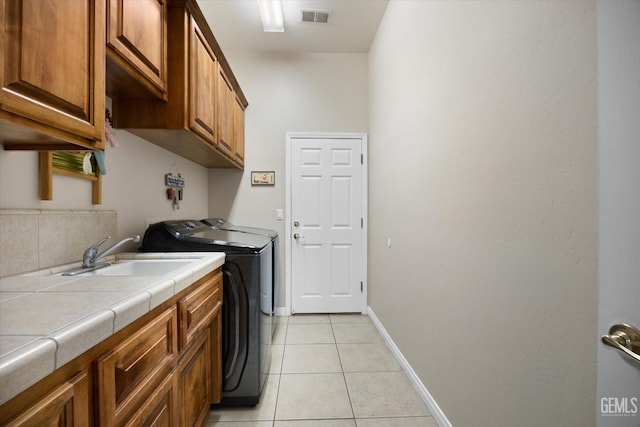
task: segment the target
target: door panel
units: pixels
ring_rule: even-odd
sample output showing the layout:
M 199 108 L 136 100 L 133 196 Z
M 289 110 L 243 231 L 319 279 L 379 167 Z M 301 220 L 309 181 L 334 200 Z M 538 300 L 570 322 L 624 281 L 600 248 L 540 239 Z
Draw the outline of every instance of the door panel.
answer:
M 292 264 L 292 311 L 298 313 L 361 312 L 366 303 L 361 284 L 364 280 L 362 267 L 363 259 L 362 197 L 363 189 L 361 156 L 363 143 L 361 139 L 338 138 L 297 138 L 292 140 L 291 215 L 293 221 L 291 230 Z
M 640 0 L 598 1 L 598 69 L 599 145 L 598 152 L 599 196 L 598 255 L 599 315 L 598 336 L 606 335 L 613 324 L 624 323 L 640 328 L 640 194 L 638 187 L 640 172 L 638 165 L 640 158 L 640 123 L 637 119 L 640 115 Z M 619 351 L 598 342 L 598 425 L 602 427 L 636 427 L 640 425 L 640 364 L 625 356 Z
M 216 142 L 216 121 L 215 99 L 216 95 L 215 76 L 217 65 L 217 59 L 207 43 L 206 39 L 193 18 L 191 24 L 191 31 L 190 80 L 191 84 L 189 97 L 190 101 L 189 118 L 191 130 L 212 145 Z
M 116 97 L 120 92 L 129 97 L 148 97 L 147 91 L 160 98 L 167 100 L 167 4 L 165 0 L 109 0 L 107 10 L 107 38 L 108 72 L 107 90 L 115 92 Z M 128 84 L 127 77 L 121 77 L 122 74 L 132 75 L 136 84 Z M 142 85 L 146 90 L 138 92 L 138 85 Z M 117 75 L 117 79 L 108 74 Z
M 0 48 L 4 68 L 0 77 L 0 104 L 3 110 L 88 140 L 96 142 L 96 147 L 101 149 L 104 130 L 104 86 L 104 22 L 104 10 L 102 2 L 91 0 L 73 0 L 58 2 L 31 0 L 2 2 L 4 20 L 1 24 L 4 49 Z
M 220 151 L 233 158 L 234 146 L 234 130 L 233 126 L 234 112 L 234 105 L 235 99 L 231 83 L 221 67 L 218 67 L 217 109 L 217 121 L 218 137 L 217 146 Z
M 352 276 L 351 265 L 349 261 L 353 258 L 352 249 L 352 245 L 348 244 L 334 244 L 331 248 L 331 263 L 332 267 L 331 274 L 331 282 L 332 286 L 331 293 L 332 296 L 349 296 L 351 291 L 350 280 Z

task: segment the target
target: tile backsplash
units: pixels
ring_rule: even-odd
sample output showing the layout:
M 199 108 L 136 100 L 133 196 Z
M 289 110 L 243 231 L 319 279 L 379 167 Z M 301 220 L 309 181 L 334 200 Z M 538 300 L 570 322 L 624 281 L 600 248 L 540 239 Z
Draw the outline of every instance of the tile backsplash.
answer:
M 106 236 L 117 237 L 117 212 L 112 210 L 72 210 L 0 209 L 0 277 L 26 272 L 81 260 L 85 249 Z

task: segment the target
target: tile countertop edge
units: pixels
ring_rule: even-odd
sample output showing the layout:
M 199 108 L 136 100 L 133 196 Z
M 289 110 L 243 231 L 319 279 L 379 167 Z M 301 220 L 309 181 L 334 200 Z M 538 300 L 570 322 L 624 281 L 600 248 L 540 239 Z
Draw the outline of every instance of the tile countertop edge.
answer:
M 172 282 L 176 284 L 162 293 L 166 300 L 174 296 L 186 287 L 222 265 L 225 259 L 225 254 L 220 252 L 184 252 L 180 253 L 123 253 L 115 255 L 119 259 L 159 259 L 200 258 L 191 265 L 161 276 L 145 289 L 134 291 L 125 298 L 115 302 L 89 316 L 85 316 L 72 323 L 28 344 L 15 349 L 9 349 L 6 353 L 0 349 L 0 372 L 0 405 L 4 403 L 51 373 L 56 369 L 80 355 L 122 328 L 152 310 L 160 302 L 150 303 L 152 292 L 158 285 Z M 56 271 L 60 268 L 53 268 L 45 271 Z M 26 273 L 25 277 L 38 273 Z
M 26 389 L 36 382 L 44 378 L 55 370 L 55 358 L 57 347 L 55 340 L 47 338 L 39 338 L 11 353 L 0 357 L 0 404 L 4 404 L 19 392 Z

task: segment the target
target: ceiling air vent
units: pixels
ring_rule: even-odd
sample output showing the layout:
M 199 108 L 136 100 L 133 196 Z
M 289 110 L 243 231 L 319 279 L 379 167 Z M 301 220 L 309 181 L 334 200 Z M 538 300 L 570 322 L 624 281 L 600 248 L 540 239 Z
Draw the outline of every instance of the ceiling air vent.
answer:
M 308 10 L 301 9 L 301 22 L 310 23 L 320 23 L 324 24 L 328 23 L 329 16 L 329 12 L 326 10 L 312 10 L 306 9 Z

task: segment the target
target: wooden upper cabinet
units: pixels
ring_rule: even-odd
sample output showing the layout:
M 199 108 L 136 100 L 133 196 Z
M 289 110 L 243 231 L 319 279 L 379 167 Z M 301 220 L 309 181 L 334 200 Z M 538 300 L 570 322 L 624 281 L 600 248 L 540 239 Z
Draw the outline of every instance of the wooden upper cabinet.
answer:
M 76 0 L 54 1 L 30 0 L 0 0 L 0 55 L 2 59 L 0 66 L 0 140 L 6 148 L 59 149 L 76 149 L 80 147 L 91 149 L 103 149 L 105 117 L 104 81 L 105 77 L 105 45 L 104 2 L 100 0 Z
M 194 19 L 190 19 L 189 34 L 189 79 L 190 83 L 189 90 L 189 128 L 207 142 L 213 145 L 217 141 L 216 126 L 216 79 L 217 61 L 216 57 Z
M 234 96 L 241 98 L 246 108 L 246 100 L 212 32 L 195 0 L 167 0 L 167 26 L 169 35 L 167 43 L 167 103 L 157 99 L 145 99 L 138 97 L 114 97 L 113 109 L 114 127 L 124 129 L 164 148 L 206 167 L 215 168 L 238 168 L 243 165 L 235 160 Z
M 235 96 L 234 108 L 234 112 L 233 116 L 234 120 L 234 161 L 243 167 L 244 163 L 245 128 L 245 110 L 246 104 L 237 96 Z
M 106 13 L 107 17 L 107 73 L 106 84 L 107 94 L 113 97 L 123 96 L 130 97 L 167 99 L 167 0 L 108 0 Z
M 234 95 L 233 88 L 228 78 L 222 69 L 219 69 L 218 76 L 218 107 L 219 109 L 217 119 L 219 133 L 218 146 L 219 150 L 230 157 L 233 157 L 234 145 L 234 136 L 233 132 L 234 120 Z

